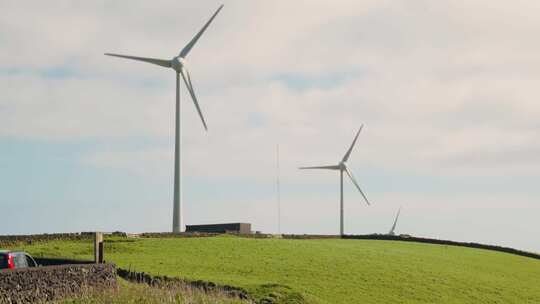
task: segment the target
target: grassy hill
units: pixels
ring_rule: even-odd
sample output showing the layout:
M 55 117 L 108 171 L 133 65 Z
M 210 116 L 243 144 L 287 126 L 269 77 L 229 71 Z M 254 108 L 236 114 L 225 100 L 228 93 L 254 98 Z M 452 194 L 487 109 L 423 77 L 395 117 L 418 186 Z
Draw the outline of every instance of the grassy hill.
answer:
M 389 241 L 328 239 L 320 240 L 253 239 L 230 236 L 197 238 L 144 238 L 140 239 L 114 238 L 106 240 L 105 252 L 107 260 L 115 262 L 118 266 L 156 274 L 204 280 L 241 287 L 258 299 L 266 297 L 281 298 L 282 303 L 517 303 L 540 303 L 540 260 L 491 251 L 451 246 Z M 91 258 L 92 244 L 87 241 L 52 241 L 25 246 L 25 250 L 35 255 L 75 258 Z
M 219 293 L 206 293 L 202 290 L 178 287 L 151 287 L 145 284 L 131 283 L 119 278 L 119 288 L 111 290 L 88 291 L 75 298 L 59 301 L 55 304 L 97 304 L 101 303 L 114 304 L 122 304 L 126 303 L 141 304 L 236 304 L 249 304 L 250 302 L 237 299 L 231 298 Z

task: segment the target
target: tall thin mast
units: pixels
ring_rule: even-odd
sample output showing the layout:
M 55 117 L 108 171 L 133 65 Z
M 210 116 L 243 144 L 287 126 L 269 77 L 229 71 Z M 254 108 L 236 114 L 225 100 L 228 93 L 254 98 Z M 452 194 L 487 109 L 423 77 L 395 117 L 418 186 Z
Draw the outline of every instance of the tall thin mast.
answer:
M 172 229 L 173 233 L 178 233 L 182 232 L 182 225 L 183 227 L 182 218 L 183 214 L 182 209 L 182 194 L 181 169 L 181 116 L 180 87 L 180 77 L 179 73 L 176 73 L 176 91 L 175 126 L 175 137 L 174 172 L 173 204 L 173 222 Z
M 281 209 L 281 204 L 280 199 L 281 201 L 280 194 L 280 165 L 279 148 L 279 144 L 277 144 L 276 149 L 276 157 L 277 161 L 276 165 L 277 175 L 276 184 L 277 196 L 277 200 L 278 220 L 278 234 L 281 234 L 281 212 L 280 207 Z

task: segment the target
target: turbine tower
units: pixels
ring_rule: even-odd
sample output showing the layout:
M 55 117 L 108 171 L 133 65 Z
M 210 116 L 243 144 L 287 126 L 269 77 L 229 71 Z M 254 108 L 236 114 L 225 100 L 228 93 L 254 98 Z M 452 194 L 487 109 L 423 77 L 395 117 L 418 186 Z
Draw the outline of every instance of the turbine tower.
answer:
M 400 206 L 397 213 L 395 220 L 388 234 L 389 235 L 394 236 L 395 234 L 394 230 L 395 230 L 397 223 L 400 213 L 401 209 L 401 206 Z
M 186 57 L 210 24 L 223 7 L 222 4 L 203 27 L 181 51 L 178 55 L 169 60 L 163 59 L 140 57 L 109 53 L 105 53 L 105 55 L 141 61 L 167 68 L 172 68 L 176 74 L 176 101 L 175 124 L 175 156 L 174 179 L 173 217 L 172 231 L 175 233 L 181 232 L 182 226 L 182 213 L 181 184 L 181 156 L 180 152 L 181 136 L 181 131 L 180 114 L 181 110 L 180 97 L 180 77 L 181 75 L 199 115 L 205 130 L 207 130 L 207 125 L 200 108 L 193 87 L 190 75 L 186 63 Z
M 364 125 L 361 125 L 350 147 L 342 159 L 339 164 L 335 165 L 326 166 L 300 167 L 300 169 L 318 169 L 335 170 L 339 170 L 340 174 L 340 235 L 344 235 L 344 208 L 343 185 L 343 172 L 346 172 L 349 177 L 364 199 L 368 206 L 370 203 L 358 184 L 352 173 L 347 166 L 347 162 L 353 149 L 359 135 Z

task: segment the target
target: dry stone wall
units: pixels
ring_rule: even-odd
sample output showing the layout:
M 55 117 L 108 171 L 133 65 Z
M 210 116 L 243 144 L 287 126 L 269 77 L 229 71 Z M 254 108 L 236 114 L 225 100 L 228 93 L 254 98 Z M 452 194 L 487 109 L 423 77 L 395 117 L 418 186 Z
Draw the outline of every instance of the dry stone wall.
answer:
M 44 241 L 61 240 L 89 240 L 94 238 L 94 233 L 90 232 L 83 232 L 81 233 L 61 233 L 47 234 L 25 235 L 0 235 L 0 245 L 7 245 L 21 243 L 28 243 Z
M 22 235 L 0 235 L 0 246 L 4 245 L 8 245 L 22 243 L 26 243 L 30 244 L 34 242 L 50 241 L 55 240 L 93 240 L 96 232 L 77 232 L 75 233 L 60 233 L 44 234 Z M 115 231 L 117 232 L 105 233 L 109 235 L 125 237 L 128 235 L 124 232 Z
M 371 235 L 345 235 L 341 238 L 348 239 L 356 239 L 379 240 L 399 241 L 412 242 L 424 243 L 455 246 L 465 247 L 495 251 L 518 255 L 535 259 L 540 259 L 540 254 L 529 252 L 524 251 L 512 248 L 493 245 L 489 245 L 470 242 L 459 242 L 455 241 L 424 238 L 409 236 L 400 236 L 382 235 L 375 234 Z
M 199 280 L 189 280 L 180 278 L 164 276 L 155 276 L 147 273 L 128 270 L 120 268 L 117 271 L 118 276 L 130 282 L 143 283 L 153 286 L 161 287 L 184 286 L 188 286 L 192 288 L 196 288 L 204 291 L 205 292 L 214 292 L 219 291 L 230 297 L 242 299 L 249 299 L 248 292 L 241 288 L 228 285 L 222 285 L 211 282 Z
M 38 303 L 57 300 L 76 296 L 93 289 L 97 289 L 116 288 L 117 284 L 116 277 L 116 270 L 114 264 L 72 264 L 66 265 L 41 267 L 9 270 L 0 270 L 0 303 Z

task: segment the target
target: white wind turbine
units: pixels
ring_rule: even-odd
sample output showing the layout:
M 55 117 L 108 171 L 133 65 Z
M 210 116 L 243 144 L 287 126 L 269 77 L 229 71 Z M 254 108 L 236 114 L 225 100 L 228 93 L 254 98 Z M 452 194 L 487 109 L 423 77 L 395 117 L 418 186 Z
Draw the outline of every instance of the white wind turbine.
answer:
M 395 220 L 392 226 L 390 231 L 389 231 L 388 235 L 394 236 L 395 234 L 395 230 L 400 213 L 401 209 L 401 206 L 400 206 L 397 213 Z
M 173 216 L 173 232 L 177 233 L 181 232 L 182 224 L 182 219 L 181 214 L 182 210 L 181 199 L 181 177 L 180 173 L 181 161 L 180 152 L 181 134 L 180 113 L 181 109 L 180 98 L 180 75 L 181 75 L 206 131 L 207 126 L 196 97 L 189 72 L 186 65 L 186 57 L 215 17 L 223 7 L 222 4 L 203 27 L 181 51 L 178 55 L 169 60 L 165 59 L 148 58 L 109 53 L 105 53 L 105 55 L 118 57 L 146 62 L 168 68 L 172 68 L 176 73 L 176 102 L 175 125 L 175 158 L 174 181 Z
M 349 158 L 358 137 L 364 125 L 361 125 L 350 147 L 342 159 L 339 164 L 335 165 L 326 166 L 300 167 L 300 169 L 315 169 L 340 170 L 340 235 L 344 235 L 344 209 L 343 186 L 343 172 L 345 171 L 368 205 L 370 205 L 370 203 L 358 184 L 352 173 L 347 166 L 347 162 Z

